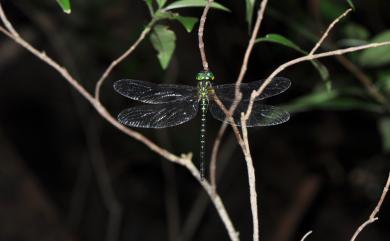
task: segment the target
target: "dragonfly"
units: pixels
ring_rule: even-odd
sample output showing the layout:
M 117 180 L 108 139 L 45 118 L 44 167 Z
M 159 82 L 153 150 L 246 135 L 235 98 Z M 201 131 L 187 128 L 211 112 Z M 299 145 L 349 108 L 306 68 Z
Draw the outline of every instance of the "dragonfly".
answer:
M 241 126 L 241 113 L 246 111 L 249 104 L 251 93 L 256 90 L 258 90 L 265 80 L 261 80 L 240 84 L 239 86 L 242 96 L 241 100 L 237 105 L 231 119 L 226 117 L 225 112 L 219 107 L 215 101 L 214 95 L 216 95 L 223 105 L 228 109 L 232 106 L 235 101 L 236 84 L 228 84 L 212 85 L 215 77 L 211 71 L 201 71 L 196 76 L 197 86 L 166 84 L 157 84 L 145 81 L 130 79 L 124 79 L 116 81 L 113 86 L 116 92 L 127 98 L 147 104 L 131 107 L 120 112 L 117 118 L 119 122 L 126 126 L 140 128 L 164 128 L 176 126 L 187 122 L 193 119 L 200 110 L 201 114 L 200 143 L 200 171 L 201 179 L 204 179 L 206 147 L 206 129 L 207 113 L 209 109 L 212 116 L 218 120 L 232 125 Z M 258 101 L 280 94 L 289 88 L 292 82 L 288 79 L 283 77 L 275 77 L 255 100 L 251 114 L 247 121 L 247 127 L 270 126 L 281 124 L 289 120 L 290 116 L 288 112 L 278 107 L 263 104 Z

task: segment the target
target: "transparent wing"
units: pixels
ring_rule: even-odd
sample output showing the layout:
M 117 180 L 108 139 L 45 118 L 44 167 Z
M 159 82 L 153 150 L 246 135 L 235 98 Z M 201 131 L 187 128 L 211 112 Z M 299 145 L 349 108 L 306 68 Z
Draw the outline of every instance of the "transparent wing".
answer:
M 261 94 L 261 95 L 256 98 L 257 101 L 263 99 L 280 94 L 289 88 L 292 82 L 288 79 L 283 77 L 275 77 L 267 86 Z M 213 86 L 215 93 L 220 99 L 229 100 L 234 100 L 235 96 L 235 84 L 225 84 Z M 249 100 L 251 93 L 255 90 L 259 89 L 265 80 L 258 80 L 260 81 L 255 81 L 247 83 L 243 83 L 239 86 L 243 96 L 242 100 Z
M 182 100 L 185 99 L 190 98 L 196 95 L 197 91 L 196 87 L 184 85 L 155 84 L 150 82 L 128 79 L 125 79 L 114 82 L 114 89 L 120 94 L 128 98 L 146 103 L 153 104 L 159 104 Z
M 118 121 L 123 124 L 131 127 L 148 128 L 164 128 L 179 125 L 188 121 L 192 119 L 196 116 L 198 109 L 198 101 L 194 98 L 188 99 L 182 101 L 172 102 L 162 104 L 148 105 L 144 105 L 138 106 L 123 110 L 118 116 Z
M 247 122 L 247 127 L 265 126 L 269 126 L 281 124 L 289 120 L 290 117 L 289 113 L 280 108 L 272 106 L 260 104 L 261 103 L 254 102 L 252 112 Z M 237 107 L 233 115 L 234 123 L 228 120 L 226 122 L 234 125 L 241 126 L 241 113 L 246 112 L 249 102 L 247 101 L 242 101 Z M 224 122 L 226 116 L 222 110 L 220 109 L 218 105 L 213 102 L 210 107 L 210 111 L 213 117 L 216 119 Z M 222 100 L 225 106 L 225 107 L 229 109 L 233 102 L 230 101 Z

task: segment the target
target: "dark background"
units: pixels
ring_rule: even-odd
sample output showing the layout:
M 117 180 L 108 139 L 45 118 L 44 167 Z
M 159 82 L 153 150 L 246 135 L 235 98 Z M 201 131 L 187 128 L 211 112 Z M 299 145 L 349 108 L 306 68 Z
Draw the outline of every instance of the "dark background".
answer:
M 84 240 L 128 240 L 228 240 L 228 235 L 216 211 L 197 182 L 186 169 L 168 162 L 150 151 L 148 148 L 120 132 L 101 118 L 82 97 L 53 70 L 23 49 L 1 35 L 0 47 L 0 240 L 9 241 Z M 378 123 L 388 115 L 386 111 L 368 111 L 357 107 L 336 111 L 331 108 L 312 108 L 308 111 L 293 112 L 290 121 L 280 126 L 250 129 L 250 139 L 257 179 L 261 239 L 272 241 L 298 240 L 309 230 L 315 230 L 309 240 L 349 240 L 356 229 L 371 213 L 381 193 L 389 171 L 389 157 L 383 149 L 381 133 Z M 20 33 L 39 49 L 43 49 L 69 69 L 91 93 L 97 79 L 108 64 L 133 43 L 149 20 L 148 10 L 142 0 L 125 0 L 73 1 L 72 15 L 64 15 L 54 1 L 21 1 L 1 1 L 8 16 Z M 147 38 L 132 55 L 115 70 L 102 87 L 102 102 L 114 116 L 131 103 L 113 91 L 112 82 L 122 78 L 141 79 L 157 83 L 166 82 L 195 85 L 194 75 L 201 69 L 196 30 L 189 34 L 177 22 L 166 22 L 177 35 L 176 51 L 168 69 L 162 71 L 151 43 Z M 248 27 L 245 21 L 245 1 L 220 1 L 233 12 L 211 11 L 206 26 L 205 34 L 206 52 L 217 83 L 231 83 L 236 80 L 248 39 Z M 314 44 L 304 33 L 318 37 L 330 21 L 348 6 L 346 2 L 326 0 L 310 1 L 271 1 L 260 34 L 273 33 L 284 34 L 308 51 Z M 240 232 L 241 240 L 251 240 L 252 232 L 246 166 L 241 152 L 229 130 L 224 139 L 218 164 L 219 182 L 218 189 L 234 224 Z M 371 38 L 390 27 L 390 2 L 386 0 L 354 1 L 357 9 L 333 31 L 325 46 L 339 47 L 337 40 L 345 38 L 345 26 L 351 22 L 365 27 Z M 138 130 L 175 154 L 193 152 L 196 163 L 199 146 L 199 117 L 195 120 L 177 127 L 161 130 Z M 286 93 L 271 99 L 273 104 L 291 105 L 298 98 L 309 94 L 325 85 L 311 63 L 302 63 L 281 73 L 292 81 L 292 86 Z M 299 56 L 297 52 L 276 44 L 264 43 L 255 46 L 245 80 L 250 81 L 266 77 L 279 64 Z M 390 201 L 385 201 L 377 221 L 362 232 L 358 240 L 387 241 L 390 236 Z M 334 57 L 322 60 L 329 70 L 333 88 L 354 87 L 365 90 L 353 74 L 344 68 Z M 220 123 L 210 117 L 208 128 L 210 150 Z M 365 68 L 355 64 L 375 82 L 379 72 L 390 67 Z M 199 17 L 203 9 L 180 9 L 183 15 Z M 366 94 L 361 100 L 380 105 Z M 346 57 L 355 63 L 353 54 Z

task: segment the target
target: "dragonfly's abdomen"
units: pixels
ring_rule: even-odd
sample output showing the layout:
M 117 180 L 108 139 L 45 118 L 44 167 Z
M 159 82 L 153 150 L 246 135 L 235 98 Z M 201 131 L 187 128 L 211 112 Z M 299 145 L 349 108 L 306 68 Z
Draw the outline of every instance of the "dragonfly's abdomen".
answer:
M 200 101 L 201 119 L 200 138 L 200 170 L 201 178 L 203 181 L 205 174 L 205 165 L 206 145 L 206 121 L 208 106 L 208 99 L 206 98 L 201 98 Z

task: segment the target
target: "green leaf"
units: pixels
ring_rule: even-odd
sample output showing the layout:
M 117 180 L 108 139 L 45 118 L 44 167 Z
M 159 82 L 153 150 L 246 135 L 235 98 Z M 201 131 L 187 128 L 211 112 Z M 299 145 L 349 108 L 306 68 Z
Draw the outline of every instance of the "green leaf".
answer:
M 163 19 L 175 20 L 179 21 L 182 25 L 187 31 L 187 32 L 191 32 L 194 26 L 198 20 L 197 18 L 193 17 L 180 16 L 178 13 L 169 12 L 161 11 L 157 11 L 155 15 L 155 18 L 158 20 L 165 20 Z
M 166 7 L 163 9 L 166 11 L 174 9 L 182 8 L 195 7 L 204 7 L 207 3 L 209 1 L 205 0 L 178 0 L 180 1 L 176 1 L 170 4 Z M 219 3 L 213 2 L 211 5 L 211 7 L 216 9 L 230 12 L 230 10 Z
M 356 10 L 356 9 L 352 1 L 353 0 L 346 0 L 347 2 L 354 11 Z
M 71 7 L 70 0 L 56 0 L 59 5 L 60 5 L 62 9 L 65 13 L 70 14 L 71 12 Z
M 379 128 L 382 138 L 382 147 L 385 152 L 386 152 L 390 151 L 390 119 L 389 117 L 385 117 L 385 118 L 380 119 L 378 124 Z
M 300 47 L 290 40 L 283 36 L 278 34 L 267 34 L 265 37 L 257 38 L 255 42 L 257 43 L 264 42 L 268 42 L 277 43 L 293 49 L 301 53 L 306 54 L 308 53 L 300 48 Z
M 194 17 L 189 17 L 177 15 L 176 17 L 175 15 L 175 19 L 179 21 L 187 31 L 188 32 L 190 33 L 193 29 L 195 25 L 198 21 L 198 19 Z
M 362 51 L 360 56 L 359 61 L 363 66 L 368 67 L 377 67 L 385 65 L 390 64 L 390 45 L 389 45 L 377 48 L 372 48 Z M 377 43 L 386 41 L 390 41 L 390 30 L 381 33 L 374 37 L 371 41 L 373 43 Z
M 382 107 L 378 104 L 359 99 L 358 97 L 352 96 L 343 96 L 342 93 L 343 91 L 336 91 L 336 90 L 329 91 L 325 89 L 321 89 L 292 101 L 291 103 L 282 107 L 290 112 L 297 112 L 308 111 L 314 109 L 337 110 L 362 110 L 374 112 L 382 112 Z M 343 92 L 350 92 L 346 90 Z
M 160 8 L 162 8 L 165 4 L 167 0 L 156 0 L 159 7 Z
M 249 30 L 251 29 L 253 15 L 255 0 L 247 0 L 245 1 L 246 5 L 246 21 L 248 22 Z
M 153 30 L 152 34 L 150 35 L 150 39 L 154 48 L 157 50 L 158 54 L 158 58 L 162 68 L 166 69 L 170 61 L 174 51 L 175 47 L 175 45 L 176 37 L 174 32 L 168 29 L 168 27 L 163 25 L 156 25 Z
M 268 34 L 264 37 L 258 38 L 256 39 L 256 43 L 265 42 L 270 42 L 279 44 L 288 47 L 306 55 L 308 54 L 308 52 L 299 47 L 299 46 L 289 39 L 281 35 L 277 34 Z M 317 60 L 312 60 L 314 61 L 310 61 L 317 70 L 319 73 L 322 79 L 325 83 L 329 90 L 330 86 L 329 76 L 329 72 L 325 66 L 320 62 Z
M 381 92 L 384 92 L 385 94 L 390 96 L 390 70 L 383 70 L 378 73 L 378 80 L 375 84 Z
M 331 82 L 329 77 L 330 77 L 329 71 L 328 71 L 327 67 L 317 60 L 313 60 L 309 62 L 316 68 L 321 77 L 321 78 L 325 83 L 326 87 L 328 91 L 331 89 Z
M 343 2 L 337 1 L 323 0 L 319 2 L 321 16 L 323 16 L 325 17 L 327 21 L 332 21 L 338 17 L 344 12 L 345 12 L 345 8 L 344 4 L 341 3 Z
M 290 112 L 297 112 L 306 111 L 312 109 L 317 106 L 334 98 L 338 95 L 335 91 L 329 92 L 322 89 L 322 90 L 314 92 L 302 97 L 297 98 L 299 99 L 294 100 L 289 104 L 285 106 L 283 106 L 283 108 Z
M 369 32 L 364 26 L 354 23 L 348 23 L 344 28 L 344 33 L 346 38 L 349 39 L 355 39 L 366 40 L 370 37 L 370 33 Z
M 146 4 L 152 16 L 154 15 L 153 4 L 153 0 L 144 0 L 144 1 Z

